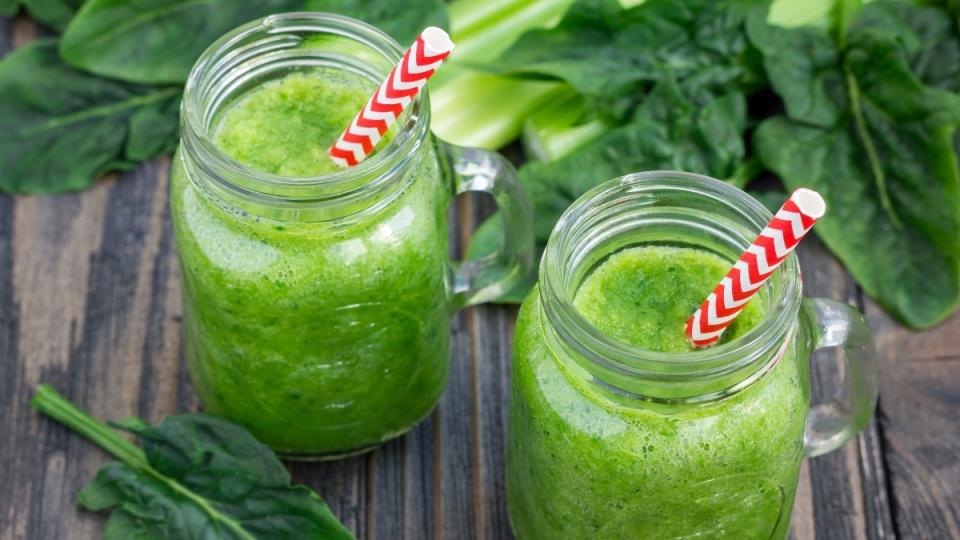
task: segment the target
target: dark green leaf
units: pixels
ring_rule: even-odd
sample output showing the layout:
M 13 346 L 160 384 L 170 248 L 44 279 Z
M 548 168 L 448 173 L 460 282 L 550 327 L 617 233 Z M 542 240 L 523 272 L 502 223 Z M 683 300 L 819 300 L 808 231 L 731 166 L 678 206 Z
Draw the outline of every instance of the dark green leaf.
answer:
M 780 176 L 789 189 L 807 185 L 824 194 L 829 210 L 815 231 L 843 262 L 862 288 L 895 316 L 912 327 L 929 327 L 952 312 L 960 296 L 960 175 L 952 141 L 960 121 L 960 96 L 924 85 L 912 71 L 901 41 L 888 33 L 854 24 L 846 38 L 848 46 L 836 67 L 844 76 L 821 77 L 826 68 L 812 65 L 810 69 L 767 70 L 775 88 L 824 88 L 807 100 L 832 99 L 832 105 L 810 105 L 809 110 L 838 110 L 835 124 L 805 122 L 794 110 L 789 117 L 777 117 L 762 122 L 754 137 L 755 148 L 765 164 Z M 778 29 L 781 39 L 757 42 L 769 64 L 790 55 L 781 49 L 793 47 L 800 40 L 793 30 Z M 797 98 L 784 91 L 788 105 Z
M 142 0 L 135 2 L 125 0 L 88 0 L 66 30 L 61 47 L 61 54 L 68 63 L 93 73 L 139 83 L 184 82 L 197 58 L 216 39 L 239 25 L 270 14 L 294 11 L 327 11 L 362 19 L 385 30 L 407 46 L 423 27 L 431 24 L 446 26 L 446 12 L 440 0 L 417 0 L 413 2 L 398 2 L 382 0 Z
M 854 32 L 878 34 L 883 38 L 896 41 L 905 49 L 911 69 L 927 85 L 960 93 L 960 28 L 943 8 L 932 6 L 919 6 L 899 1 L 883 0 L 867 4 L 862 10 L 852 29 Z
M 353 537 L 336 519 L 325 504 L 314 492 L 303 486 L 291 486 L 288 472 L 269 449 L 255 440 L 246 430 L 225 420 L 205 415 L 169 416 L 156 427 L 127 421 L 124 425 L 142 438 L 145 454 L 152 468 L 145 470 L 121 463 L 110 464 L 101 469 L 92 483 L 81 492 L 79 501 L 85 508 L 96 511 L 114 509 L 105 531 L 106 540 L 133 538 L 199 538 L 210 537 L 230 539 L 345 539 Z
M 770 84 L 783 101 L 788 115 L 792 120 L 820 126 L 836 125 L 846 106 L 846 99 L 843 90 L 843 74 L 838 63 L 839 53 L 834 43 L 822 28 L 800 28 L 788 30 L 766 24 L 762 18 L 751 17 L 747 25 L 748 35 L 752 43 L 763 52 L 765 70 Z
M 45 25 L 56 30 L 61 31 L 65 28 L 82 4 L 84 0 L 19 0 L 22 5 L 33 18 Z
M 580 0 L 575 2 L 559 25 L 552 29 L 529 32 L 489 68 L 495 71 L 561 79 L 567 81 L 584 94 L 618 105 L 624 98 L 637 100 L 651 85 L 668 74 L 682 83 L 691 98 L 702 99 L 697 93 L 702 88 L 710 95 L 724 91 L 731 86 L 749 84 L 753 76 L 749 61 L 748 44 L 743 29 L 746 18 L 752 13 L 765 14 L 767 2 L 762 0 L 735 0 L 731 2 L 652 0 L 624 11 L 617 0 Z
M 390 35 L 405 47 L 411 44 L 422 29 L 428 26 L 436 26 L 445 28 L 449 25 L 446 9 L 442 0 L 406 0 L 402 1 L 388 0 L 305 0 L 304 10 L 339 13 L 368 22 Z
M 148 87 L 99 78 L 63 65 L 57 54 L 57 41 L 48 39 L 35 42 L 16 50 L 0 62 L 0 190 L 25 193 L 54 193 L 85 188 L 106 170 L 128 168 L 136 162 L 169 150 L 176 142 L 176 109 L 180 95 L 180 87 Z
M 742 93 L 734 92 L 719 96 L 703 105 L 696 104 L 686 97 L 677 83 L 668 77 L 658 84 L 640 106 L 631 122 L 610 132 L 591 144 L 557 161 L 528 163 L 520 169 L 520 180 L 534 207 L 536 238 L 541 249 L 549 237 L 555 223 L 570 204 L 590 189 L 610 179 L 637 171 L 668 169 L 696 172 L 723 178 L 735 173 L 744 156 L 743 133 L 746 127 L 746 103 Z M 494 250 L 502 234 L 497 217 L 481 226 L 471 243 L 469 254 L 471 258 Z M 511 299 L 520 300 L 526 289 L 511 292 Z
M 132 2 L 128 0 L 88 0 L 65 30 L 59 51 L 67 63 L 95 74 L 140 83 L 183 83 L 196 59 L 214 41 L 228 31 L 251 20 L 274 13 L 296 10 L 303 5 L 303 0 L 143 0 Z

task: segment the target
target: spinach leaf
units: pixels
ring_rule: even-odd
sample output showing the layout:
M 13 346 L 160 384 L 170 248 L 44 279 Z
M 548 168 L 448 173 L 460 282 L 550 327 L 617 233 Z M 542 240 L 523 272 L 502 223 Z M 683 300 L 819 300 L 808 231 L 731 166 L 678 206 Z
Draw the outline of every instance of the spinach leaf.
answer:
M 305 10 L 330 11 L 362 19 L 384 29 L 408 45 L 425 24 L 446 24 L 445 10 L 439 0 L 418 0 L 414 2 L 395 2 L 387 0 L 197 0 L 88 0 L 66 30 L 59 51 L 66 62 L 84 70 L 100 75 L 138 83 L 171 83 L 184 82 L 196 60 L 207 47 L 222 35 L 237 26 L 257 18 L 276 13 Z
M 398 41 L 402 47 L 408 47 L 426 26 L 448 27 L 447 12 L 443 0 L 405 0 L 401 2 L 389 0 L 305 0 L 304 10 L 338 13 L 362 20 L 382 30 Z
M 921 81 L 927 85 L 960 93 L 960 30 L 958 20 L 952 19 L 944 9 L 936 6 L 919 6 L 897 1 L 886 0 L 873 2 L 864 6 L 852 29 L 853 32 L 876 33 L 899 43 L 905 51 L 910 67 Z
M 730 87 L 756 82 L 748 44 L 743 28 L 746 18 L 752 13 L 766 14 L 766 0 L 734 0 L 730 2 L 651 0 L 633 8 L 622 9 L 617 0 L 577 0 L 557 27 L 526 33 L 495 63 L 485 67 L 490 70 L 510 74 L 562 79 L 584 94 L 594 97 L 614 115 L 624 108 L 624 101 L 636 101 L 654 84 L 668 74 L 676 78 L 694 99 L 706 99 L 705 95 L 696 93 L 702 89 L 707 94 L 714 94 Z
M 520 180 L 534 207 L 534 229 L 539 248 L 544 246 L 556 222 L 568 206 L 587 191 L 607 180 L 636 171 L 664 169 L 684 170 L 724 178 L 736 173 L 745 153 L 743 134 L 747 124 L 745 98 L 742 92 L 731 91 L 700 105 L 685 95 L 678 82 L 668 77 L 657 84 L 640 106 L 628 124 L 612 130 L 596 141 L 559 160 L 548 162 L 530 162 L 519 170 Z M 480 227 L 471 240 L 467 257 L 475 258 L 494 251 L 503 235 L 498 217 L 494 216 Z M 501 301 L 519 301 L 531 283 L 505 296 Z
M 113 509 L 104 531 L 106 540 L 170 538 L 277 539 L 296 538 L 334 540 L 354 538 L 339 522 L 319 496 L 305 486 L 291 486 L 288 472 L 272 452 L 241 427 L 219 418 L 199 414 L 168 417 L 154 427 L 136 419 L 115 426 L 139 435 L 143 443 L 143 452 L 108 427 L 76 408 L 49 386 L 41 385 L 32 403 L 35 407 L 99 444 L 123 461 L 105 465 L 79 496 L 80 505 L 92 511 Z
M 279 12 L 297 10 L 302 4 L 302 0 L 151 0 L 132 2 L 125 0 L 88 0 L 67 27 L 60 45 L 60 54 L 66 62 L 76 67 L 99 75 L 139 83 L 184 83 L 194 62 L 212 42 L 231 29 L 256 18 Z
M 131 168 L 137 162 L 172 150 L 176 144 L 177 128 L 177 109 L 181 91 L 179 87 L 157 87 L 137 85 L 99 78 L 66 66 L 57 56 L 57 40 L 43 39 L 18 49 L 0 61 L 0 190 L 23 193 L 54 193 L 85 188 L 99 175 L 107 170 Z
M 788 114 L 763 121 L 752 139 L 760 159 L 792 189 L 808 185 L 824 195 L 830 209 L 815 231 L 844 264 L 864 290 L 906 325 L 919 328 L 936 324 L 956 307 L 960 293 L 960 174 L 952 140 L 960 123 L 960 96 L 924 84 L 911 69 L 902 37 L 859 22 L 852 24 L 846 36 L 846 48 L 829 55 L 830 39 L 809 29 L 792 30 L 751 25 L 750 38 L 763 53 L 770 82 L 785 103 Z M 804 111 L 831 111 L 807 117 Z
M 18 0 L 33 18 L 45 25 L 58 31 L 62 31 L 73 17 L 78 9 L 83 4 L 84 0 Z

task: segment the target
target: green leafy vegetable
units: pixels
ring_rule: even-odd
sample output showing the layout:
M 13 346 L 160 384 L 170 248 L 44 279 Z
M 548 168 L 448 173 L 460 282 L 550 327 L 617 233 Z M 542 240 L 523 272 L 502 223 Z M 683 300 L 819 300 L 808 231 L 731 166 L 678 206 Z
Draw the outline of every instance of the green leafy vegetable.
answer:
M 197 58 L 212 42 L 231 29 L 253 19 L 275 13 L 294 10 L 302 5 L 302 0 L 142 0 L 135 2 L 124 0 L 88 0 L 67 27 L 60 45 L 60 54 L 66 62 L 76 67 L 99 75 L 139 83 L 183 83 Z
M 593 99 L 591 104 L 568 97 L 556 104 L 566 110 L 568 129 L 552 135 L 548 120 L 537 114 L 528 126 L 527 148 L 539 148 L 544 158 L 564 154 L 558 160 L 527 163 L 520 171 L 520 179 L 534 207 L 536 238 L 541 249 L 562 212 L 580 195 L 606 180 L 636 171 L 660 169 L 679 169 L 727 178 L 742 186 L 758 172 L 756 161 L 745 161 L 744 132 L 747 126 L 746 92 L 758 83 L 760 67 L 746 37 L 746 19 L 765 16 L 765 2 L 739 1 L 721 4 L 704 0 L 681 3 L 653 0 L 625 10 L 614 0 L 579 0 L 556 28 L 529 32 L 505 55 L 508 72 L 555 77 L 566 81 Z M 468 250 L 468 259 L 494 252 L 502 238 L 500 220 L 495 216 L 483 224 L 472 237 Z M 531 283 L 523 284 L 500 301 L 521 301 Z M 626 121 L 607 123 L 596 118 L 615 116 L 636 106 Z M 572 131 L 568 125 L 579 123 Z
M 879 1 L 865 6 L 851 28 L 851 32 L 861 32 L 882 35 L 885 39 L 899 43 L 906 54 L 910 67 L 924 84 L 960 93 L 960 20 L 952 19 L 943 8 L 932 6 L 917 6 L 905 2 Z
M 302 10 L 329 11 L 361 19 L 382 28 L 407 44 L 412 42 L 418 31 L 428 24 L 446 25 L 445 11 L 439 0 L 418 0 L 414 2 L 392 2 L 384 0 L 176 0 L 88 0 L 66 30 L 59 50 L 65 61 L 81 69 L 104 76 L 140 83 L 181 83 L 185 81 L 193 64 L 203 51 L 218 38 L 239 25 L 270 14 Z
M 632 105 L 653 84 L 667 76 L 677 79 L 692 96 L 703 98 L 701 92 L 714 93 L 729 87 L 749 84 L 753 70 L 743 26 L 747 17 L 753 12 L 766 13 L 766 0 L 734 0 L 730 2 L 651 0 L 630 9 L 623 9 L 617 0 L 579 0 L 573 4 L 559 25 L 550 29 L 533 31 L 525 35 L 498 60 L 487 67 L 500 72 L 556 78 L 568 82 L 585 95 L 594 97 L 614 116 Z
M 746 128 L 746 101 L 743 93 L 735 91 L 721 95 L 704 103 L 696 103 L 684 95 L 679 83 L 668 77 L 656 85 L 627 125 L 609 131 L 595 142 L 564 158 L 550 162 L 532 162 L 520 168 L 520 180 L 534 207 L 535 235 L 540 248 L 544 246 L 556 222 L 569 205 L 588 190 L 605 181 L 631 172 L 662 169 L 684 170 L 724 178 L 735 174 L 745 154 L 743 132 Z M 492 217 L 479 228 L 471 241 L 467 256 L 474 258 L 494 251 L 502 236 L 498 217 Z M 510 293 L 503 301 L 515 301 L 521 299 L 531 283 Z
M 288 472 L 271 451 L 241 427 L 219 418 L 203 415 L 170 416 L 154 427 L 135 418 L 115 425 L 139 436 L 143 443 L 142 451 L 105 425 L 78 409 L 47 385 L 41 385 L 32 403 L 34 407 L 82 434 L 120 459 L 101 468 L 94 480 L 79 494 L 79 504 L 92 511 L 113 509 L 103 534 L 107 540 L 162 538 L 216 538 L 244 540 L 297 538 L 331 540 L 354 538 L 336 519 L 319 496 L 305 486 L 291 486 Z
M 176 145 L 177 111 L 181 91 L 179 87 L 156 87 L 131 84 L 99 78 L 66 66 L 58 57 L 56 40 L 46 39 L 34 42 L 15 51 L 0 61 L 0 190 L 27 193 L 53 193 L 84 188 L 104 171 L 130 168 L 140 161 L 171 150 Z
M 815 231 L 846 266 L 864 290 L 910 327 L 927 327 L 943 319 L 956 307 L 960 293 L 960 175 L 953 140 L 960 122 L 960 96 L 924 84 L 910 66 L 911 59 L 922 66 L 922 56 L 910 55 L 909 36 L 860 19 L 845 34 L 846 47 L 840 50 L 823 31 L 812 29 L 789 30 L 750 23 L 750 39 L 762 50 L 771 85 L 785 102 L 787 115 L 764 120 L 754 136 L 754 145 L 764 164 L 778 175 L 790 189 L 806 185 L 823 193 L 830 209 Z M 902 11 L 901 22 L 918 14 Z M 871 18 L 881 15 L 863 10 Z
M 83 4 L 84 0 L 18 0 L 33 18 L 45 25 L 61 32 L 73 17 L 78 9 Z
M 387 33 L 405 47 L 411 44 L 423 28 L 429 26 L 448 27 L 447 11 L 442 0 L 405 0 L 401 2 L 388 0 L 306 0 L 302 10 L 338 13 L 356 18 L 372 24 Z

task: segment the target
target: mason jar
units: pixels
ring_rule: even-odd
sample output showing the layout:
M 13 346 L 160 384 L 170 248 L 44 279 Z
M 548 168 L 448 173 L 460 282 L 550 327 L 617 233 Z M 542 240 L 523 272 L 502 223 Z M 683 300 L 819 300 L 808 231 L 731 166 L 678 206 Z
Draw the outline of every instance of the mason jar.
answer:
M 213 134 L 224 110 L 250 91 L 292 73 L 314 69 L 341 70 L 369 79 L 374 89 L 402 56 L 404 49 L 384 33 L 360 21 L 330 14 L 296 13 L 266 17 L 232 31 L 213 44 L 197 61 L 186 84 L 181 113 L 181 144 L 172 164 L 170 202 L 183 283 L 185 364 L 205 410 L 245 425 L 257 438 L 289 458 L 326 458 L 361 452 L 407 431 L 435 406 L 447 380 L 450 317 L 459 308 L 496 297 L 531 271 L 533 242 L 530 210 L 509 163 L 494 152 L 453 147 L 431 136 L 428 92 L 425 88 L 400 117 L 387 144 L 358 166 L 321 176 L 287 177 L 258 170 L 233 159 L 215 144 Z M 460 264 L 448 260 L 448 209 L 453 195 L 468 191 L 488 192 L 496 200 L 508 234 L 501 251 L 482 260 Z
M 517 321 L 511 385 L 507 461 L 508 514 L 517 537 L 524 540 L 617 538 L 622 539 L 725 538 L 750 539 L 784 538 L 787 533 L 801 459 L 834 450 L 863 428 L 873 411 L 877 395 L 877 375 L 871 337 L 861 314 L 844 303 L 803 297 L 797 259 L 791 254 L 752 302 L 763 302 L 763 316 L 756 325 L 728 342 L 693 352 L 662 352 L 642 349 L 600 331 L 577 310 L 574 299 L 588 275 L 612 255 L 637 246 L 671 246 L 696 248 L 734 262 L 773 216 L 748 194 L 717 180 L 694 174 L 664 171 L 630 175 L 604 183 L 577 200 L 556 224 L 543 256 L 537 288 L 526 298 Z M 837 346 L 844 352 L 844 386 L 833 402 L 810 407 L 809 368 L 811 352 Z

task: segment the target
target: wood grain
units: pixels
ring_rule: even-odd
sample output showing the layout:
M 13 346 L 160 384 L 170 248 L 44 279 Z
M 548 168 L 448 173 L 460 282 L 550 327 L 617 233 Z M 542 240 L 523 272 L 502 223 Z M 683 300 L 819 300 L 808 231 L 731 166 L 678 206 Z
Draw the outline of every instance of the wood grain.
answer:
M 931 539 L 960 538 L 960 431 L 957 420 L 960 409 L 960 314 L 956 313 L 934 329 L 921 333 L 908 331 L 898 325 L 872 302 L 867 302 L 868 319 L 875 333 L 881 365 L 881 411 L 879 428 L 889 475 L 894 524 L 903 538 Z
M 889 524 L 890 511 L 884 478 L 886 473 L 881 460 L 864 459 L 871 457 L 877 447 L 875 419 L 864 433 L 834 452 L 809 460 L 802 475 L 792 522 L 792 536 L 797 539 L 814 538 L 846 539 L 893 538 L 893 532 Z M 801 265 L 804 293 L 811 297 L 823 297 L 849 303 L 859 307 L 860 295 L 854 282 L 816 237 L 809 237 L 798 250 Z M 811 390 L 813 403 L 825 402 L 836 392 L 842 371 L 837 351 L 820 351 L 811 361 Z
M 33 412 L 27 404 L 37 384 L 49 382 L 96 416 L 111 419 L 135 414 L 153 422 L 168 414 L 199 409 L 183 368 L 180 347 L 181 299 L 167 197 L 169 160 L 159 158 L 125 174 L 105 178 L 83 193 L 41 198 L 0 195 L 0 464 L 0 540 L 98 539 L 104 516 L 78 510 L 74 503 L 76 493 L 109 457 L 87 441 Z M 960 428 L 955 420 L 960 400 L 960 315 L 929 332 L 913 333 L 901 328 L 863 295 L 818 241 L 812 240 L 800 250 L 806 293 L 846 301 L 865 309 L 877 337 L 883 371 L 880 413 L 865 432 L 838 451 L 803 464 L 790 535 L 797 539 L 960 538 Z M 410 433 L 369 454 L 333 463 L 289 465 L 295 480 L 317 489 L 344 523 L 362 539 L 511 539 L 504 495 L 504 447 L 512 332 L 516 311 L 513 307 L 483 306 L 461 311 L 452 322 L 452 353 L 448 388 L 436 410 Z M 489 201 L 462 197 L 451 209 L 451 255 L 460 256 L 470 232 L 492 209 Z M 42 34 L 27 18 L 0 19 L 0 55 Z M 826 399 L 837 377 L 837 362 L 828 354 L 813 363 L 814 400 Z

